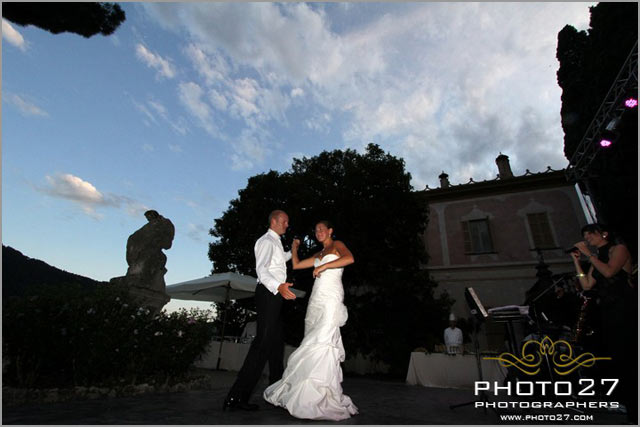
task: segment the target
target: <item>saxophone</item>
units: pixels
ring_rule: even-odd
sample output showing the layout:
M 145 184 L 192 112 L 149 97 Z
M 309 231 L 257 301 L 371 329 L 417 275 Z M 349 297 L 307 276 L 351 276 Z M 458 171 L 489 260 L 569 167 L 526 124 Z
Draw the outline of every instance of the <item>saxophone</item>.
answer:
M 589 336 L 593 334 L 593 330 L 589 327 L 587 327 L 586 323 L 588 315 L 588 311 L 592 298 L 581 294 L 582 303 L 580 309 L 580 313 L 576 324 L 575 331 L 573 335 L 573 343 L 581 343 L 585 336 Z

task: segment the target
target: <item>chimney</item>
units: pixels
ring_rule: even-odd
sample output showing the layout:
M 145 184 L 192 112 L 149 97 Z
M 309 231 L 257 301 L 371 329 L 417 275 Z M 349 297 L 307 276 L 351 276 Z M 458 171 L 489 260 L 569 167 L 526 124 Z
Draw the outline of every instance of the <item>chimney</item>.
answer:
M 508 156 L 505 155 L 501 153 L 495 160 L 498 167 L 499 177 L 500 179 L 504 179 L 513 178 L 513 174 L 511 170 Z
M 448 173 L 447 175 L 444 171 L 439 175 L 440 183 L 440 187 L 442 188 L 446 188 L 450 187 L 450 184 L 448 178 Z

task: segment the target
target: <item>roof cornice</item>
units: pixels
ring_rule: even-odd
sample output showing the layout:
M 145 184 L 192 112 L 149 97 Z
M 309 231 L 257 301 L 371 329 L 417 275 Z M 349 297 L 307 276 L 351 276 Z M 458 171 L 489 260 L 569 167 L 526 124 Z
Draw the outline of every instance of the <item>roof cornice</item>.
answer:
M 549 167 L 546 172 L 532 173 L 528 170 L 524 175 L 514 177 L 506 179 L 497 179 L 478 182 L 472 180 L 468 183 L 464 184 L 454 185 L 444 188 L 427 189 L 414 192 L 418 197 L 426 201 L 448 200 L 462 198 L 468 198 L 469 196 L 488 195 L 510 193 L 573 185 L 567 181 L 564 169 L 556 171 Z

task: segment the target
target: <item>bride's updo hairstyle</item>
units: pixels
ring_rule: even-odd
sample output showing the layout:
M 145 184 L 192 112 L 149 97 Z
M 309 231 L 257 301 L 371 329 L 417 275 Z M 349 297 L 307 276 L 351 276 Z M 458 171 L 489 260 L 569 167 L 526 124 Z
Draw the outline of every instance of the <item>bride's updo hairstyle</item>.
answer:
M 319 224 L 324 224 L 328 229 L 332 229 L 335 231 L 333 224 L 328 220 L 319 220 L 321 221 L 317 221 L 316 225 Z M 335 235 L 333 232 L 331 235 L 332 240 L 333 239 L 335 239 Z

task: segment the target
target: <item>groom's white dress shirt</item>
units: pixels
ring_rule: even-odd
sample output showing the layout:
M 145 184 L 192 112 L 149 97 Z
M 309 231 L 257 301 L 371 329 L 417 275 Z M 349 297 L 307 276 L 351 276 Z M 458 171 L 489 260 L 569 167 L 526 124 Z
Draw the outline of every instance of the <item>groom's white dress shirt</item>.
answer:
M 256 270 L 258 278 L 258 282 L 263 284 L 274 295 L 278 293 L 278 286 L 286 281 L 286 262 L 291 259 L 291 251 L 285 252 L 279 235 L 270 228 L 264 235 L 257 240 L 254 249 L 256 261 Z

